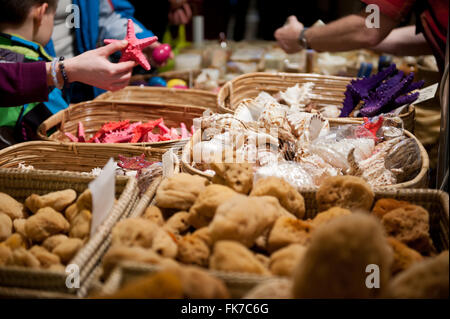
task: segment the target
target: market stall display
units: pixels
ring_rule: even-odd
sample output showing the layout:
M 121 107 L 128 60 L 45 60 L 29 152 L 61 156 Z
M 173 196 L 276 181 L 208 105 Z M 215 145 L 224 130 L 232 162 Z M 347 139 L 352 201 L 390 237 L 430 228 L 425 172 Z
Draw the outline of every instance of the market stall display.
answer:
M 241 183 L 233 183 L 233 189 L 227 185 L 236 180 L 231 177 L 225 181 L 217 179 L 213 185 L 203 178 L 181 174 L 165 180 L 157 190 L 155 200 L 140 217 L 136 216 L 118 223 L 112 232 L 112 246 L 103 259 L 104 274 L 110 274 L 104 293 L 114 293 L 124 285 L 140 275 L 158 273 L 165 269 L 178 268 L 178 264 L 209 268 L 209 273 L 223 280 L 234 298 L 239 298 L 246 294 L 254 287 L 275 277 L 294 278 L 294 286 L 302 285 L 299 273 L 301 267 L 323 267 L 331 270 L 336 264 L 315 260 L 312 256 L 318 249 L 323 258 L 331 258 L 329 250 L 335 251 L 336 263 L 342 263 L 342 273 L 327 281 L 337 289 L 328 291 L 322 280 L 317 286 L 317 290 L 308 289 L 310 294 L 318 292 L 315 297 L 331 297 L 332 292 L 349 297 L 374 297 L 368 288 L 345 289 L 340 280 L 358 283 L 344 276 L 355 276 L 355 271 L 343 271 L 349 267 L 357 267 L 371 256 L 378 259 L 380 267 L 389 268 L 383 281 L 393 283 L 395 279 L 424 262 L 431 262 L 436 254 L 448 248 L 448 195 L 441 192 L 422 190 L 374 191 L 362 179 L 347 176 L 326 179 L 318 190 L 304 190 L 300 193 L 281 179 L 273 178 L 258 182 L 244 190 L 240 188 Z M 245 164 L 232 165 L 233 172 L 245 172 Z M 309 280 L 306 286 L 315 279 L 312 275 L 304 275 Z M 339 233 L 349 238 L 336 241 Z M 239 175 L 238 180 L 245 184 L 245 175 Z M 330 236 L 329 248 L 326 240 L 316 239 Z M 113 271 L 115 265 L 119 266 L 119 271 Z M 294 292 L 298 293 L 302 289 L 297 287 Z
M 89 70 L 97 69 L 107 88 L 122 90 L 100 94 L 96 99 L 71 106 L 51 116 L 32 103 L 19 110 L 17 126 L 0 126 L 4 146 L 20 140 L 28 141 L 0 150 L 0 298 L 223 299 L 448 298 L 449 242 L 449 194 L 428 188 L 434 178 L 424 140 L 437 130 L 423 114 L 435 106 L 441 56 L 394 56 L 363 49 L 340 53 L 314 52 L 305 28 L 299 36 L 283 38 L 276 34 L 278 44 L 266 41 L 232 42 L 221 32 L 219 41 L 203 41 L 203 17 L 194 12 L 194 46 L 186 42 L 185 25 L 179 27 L 179 40 L 172 41 L 169 27 L 161 45 L 156 36 L 139 39 L 135 34 L 140 24 L 126 17 L 108 37 L 119 37 L 125 40 L 97 38 L 108 44 L 121 42 L 120 54 L 101 49 L 82 54 L 89 59 L 51 58 L 40 51 L 38 60 L 46 60 L 47 85 L 62 87 L 61 99 L 82 101 L 89 99 L 81 89 L 68 90 L 69 84 L 75 80 L 93 84 Z M 378 271 L 375 290 L 368 282 L 371 270 Z M 31 141 L 30 127 L 39 126 L 36 134 L 41 141 Z M 75 271 L 79 285 L 69 284 L 70 272 Z M 76 45 L 93 39 L 77 39 L 82 31 L 76 33 Z M 118 75 L 111 70 L 123 66 L 123 73 Z M 295 19 L 291 16 L 285 25 L 284 32 Z M 30 80 L 19 78 L 17 85 Z M 414 136 L 416 124 L 421 130 Z M 123 87 L 133 73 L 128 87 Z M 431 130 L 423 130 L 424 122 Z
M 110 101 L 93 101 L 75 105 L 63 111 L 56 114 L 41 124 L 38 130 L 39 137 L 44 140 L 56 141 L 71 142 L 66 133 L 76 136 L 80 130 L 80 122 L 83 125 L 85 136 L 88 141 L 97 133 L 102 133 L 101 129 L 105 122 L 124 123 L 140 123 L 139 125 L 149 121 L 155 121 L 159 119 L 164 118 L 165 127 L 180 127 L 181 123 L 185 123 L 187 127 L 193 126 L 193 119 L 201 116 L 206 109 L 202 107 L 186 106 L 179 106 L 167 104 L 163 105 L 162 104 Z M 149 141 L 147 142 L 140 142 L 141 138 L 136 142 L 128 144 L 151 146 L 166 149 L 184 146 L 188 139 L 165 140 L 160 142 Z M 137 137 L 132 130 L 127 136 Z M 56 132 L 50 134 L 55 128 Z M 177 135 L 183 135 L 179 131 Z
M 52 171 L 18 171 L 14 169 L 0 169 L 0 191 L 3 198 L 1 211 L 7 218 L 2 219 L 2 228 L 10 220 L 13 226 L 4 228 L 12 234 L 1 244 L 2 258 L 0 269 L 0 281 L 2 287 L 20 288 L 76 294 L 81 297 L 91 283 L 89 279 L 93 268 L 106 249 L 104 240 L 113 225 L 132 210 L 136 201 L 136 180 L 123 177 L 116 178 L 116 201 L 109 215 L 91 237 L 89 233 L 93 198 L 87 188 L 93 178 L 75 173 Z M 71 290 L 66 284 L 65 268 L 57 265 L 62 263 L 78 265 L 82 287 L 78 290 Z
M 326 117 L 333 120 L 344 122 L 348 120 L 354 120 L 363 123 L 363 118 L 355 116 L 349 112 L 344 118 L 340 119 L 346 96 L 349 95 L 347 87 L 351 84 L 351 78 L 319 75 L 315 74 L 293 74 L 281 73 L 277 74 L 261 73 L 254 73 L 241 76 L 229 82 L 222 87 L 218 95 L 217 104 L 221 112 L 234 114 L 239 106 L 244 102 L 257 99 L 259 95 L 264 92 L 269 95 L 277 97 L 279 101 L 283 102 L 289 105 L 296 104 L 302 107 L 305 111 L 312 112 L 320 112 Z M 405 104 L 404 107 L 397 109 L 397 115 L 403 120 L 405 129 L 414 132 L 414 118 L 415 112 L 414 105 Z M 283 97 L 279 95 L 283 95 L 289 100 L 286 102 L 282 101 Z M 362 83 L 367 82 L 367 79 L 361 79 Z

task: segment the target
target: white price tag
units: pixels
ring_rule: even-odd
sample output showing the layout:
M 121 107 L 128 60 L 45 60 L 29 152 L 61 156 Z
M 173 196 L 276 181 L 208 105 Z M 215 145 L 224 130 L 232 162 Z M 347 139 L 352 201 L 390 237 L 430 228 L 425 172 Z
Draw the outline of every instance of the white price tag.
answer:
M 174 154 L 172 149 L 170 149 L 165 153 L 164 153 L 162 157 L 163 169 L 163 177 L 165 178 L 169 178 L 173 176 L 174 172 Z
M 419 97 L 413 104 L 415 105 L 423 102 L 433 98 L 435 97 L 439 84 L 437 83 L 420 90 L 419 91 L 420 94 Z
M 115 200 L 115 180 L 116 176 L 115 171 L 114 159 L 111 158 L 98 177 L 93 181 L 89 184 L 89 188 L 92 194 L 93 210 L 92 214 L 91 233 L 91 237 L 94 235 L 97 229 L 106 219 L 110 213 L 113 207 Z

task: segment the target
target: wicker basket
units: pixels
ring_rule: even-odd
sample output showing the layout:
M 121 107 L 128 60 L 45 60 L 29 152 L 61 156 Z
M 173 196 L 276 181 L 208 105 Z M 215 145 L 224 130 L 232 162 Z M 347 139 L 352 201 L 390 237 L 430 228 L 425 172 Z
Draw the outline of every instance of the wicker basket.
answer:
M 0 151 L 0 168 L 17 168 L 20 163 L 27 166 L 32 166 L 36 169 L 43 170 L 71 171 L 89 173 L 95 168 L 104 167 L 110 158 L 118 159 L 118 155 L 129 157 L 133 157 L 145 154 L 148 161 L 161 161 L 163 154 L 167 151 L 149 147 L 142 147 L 123 144 L 92 144 L 88 143 L 68 144 L 43 141 L 35 141 L 15 145 Z M 179 163 L 177 159 L 175 162 L 178 170 Z
M 138 217 L 142 215 L 153 199 L 159 186 L 161 182 L 164 177 L 156 177 L 152 182 L 143 195 L 142 195 L 137 203 L 127 215 L 123 215 L 121 219 Z M 87 295 L 89 290 L 92 286 L 92 284 L 95 280 L 99 278 L 102 271 L 102 265 L 103 264 L 99 263 L 93 266 L 96 268 L 91 272 L 90 276 L 86 279 L 87 285 L 79 290 L 82 296 Z M 110 246 L 112 238 L 112 234 L 107 234 L 104 239 L 102 245 L 103 250 L 101 253 L 100 251 L 95 254 L 93 259 L 97 260 L 101 260 L 104 254 Z M 176 174 L 180 172 L 180 167 L 178 158 L 174 154 L 173 159 L 173 167 L 167 167 L 167 169 L 172 171 L 171 173 Z
M 260 92 L 264 91 L 270 94 L 275 94 L 297 84 L 303 84 L 309 82 L 315 83 L 313 92 L 318 97 L 311 100 L 319 105 L 332 105 L 341 106 L 343 102 L 346 89 L 352 78 L 311 74 L 301 74 L 279 73 L 275 74 L 267 73 L 252 73 L 240 76 L 225 84 L 219 92 L 217 99 L 217 104 L 220 112 L 225 113 L 233 113 L 242 100 L 250 98 L 255 98 Z M 405 129 L 414 133 L 414 119 L 415 115 L 414 106 L 411 105 L 406 113 L 400 115 L 404 123 Z M 349 118 L 333 119 L 333 120 L 345 122 Z M 350 118 L 362 123 L 364 119 L 356 118 Z
M 80 298 L 75 295 L 70 294 L 47 291 L 39 290 L 28 289 L 16 288 L 0 287 L 0 299 L 76 299 Z
M 41 124 L 38 130 L 38 134 L 41 139 L 46 140 L 68 142 L 68 138 L 64 134 L 64 132 L 69 132 L 76 135 L 79 121 L 84 124 L 87 136 L 91 136 L 97 132 L 105 122 L 129 120 L 133 122 L 155 120 L 164 117 L 166 125 L 170 127 L 179 127 L 182 121 L 189 126 L 193 125 L 193 119 L 201 117 L 207 108 L 198 107 L 149 104 L 149 103 L 116 102 L 100 101 L 93 101 L 75 105 L 54 115 Z M 150 146 L 165 149 L 176 148 L 180 148 L 184 146 L 188 140 L 180 140 L 152 143 L 147 143 L 127 144 L 138 146 Z M 58 130 L 49 136 L 48 135 L 54 129 Z
M 449 246 L 449 199 L 448 194 L 440 191 L 420 189 L 412 189 L 410 190 L 401 190 L 377 191 L 375 198 L 377 200 L 383 198 L 393 198 L 398 200 L 407 201 L 417 205 L 421 205 L 430 212 L 430 231 L 431 237 L 438 251 L 448 250 Z M 110 294 L 114 293 L 124 285 L 141 276 L 157 272 L 161 270 L 159 266 L 148 265 L 131 262 L 122 262 L 111 273 L 102 289 L 102 294 Z M 223 280 L 227 286 L 232 298 L 241 298 L 253 288 L 258 285 L 268 280 L 273 280 L 277 278 L 272 276 L 266 277 L 255 275 L 209 271 L 214 276 Z M 306 218 L 312 218 L 317 215 L 316 190 L 305 190 L 301 192 L 305 200 L 306 212 Z
M 185 106 L 209 108 L 216 113 L 217 107 L 217 94 L 210 92 L 192 89 L 188 90 L 183 90 L 152 87 L 144 87 L 130 86 L 116 92 L 108 92 L 101 95 L 94 100 L 99 101 L 110 101 L 133 102 L 141 102 L 150 103 L 154 105 L 159 105 L 164 106 L 168 104 L 185 107 Z
M 413 179 L 409 181 L 402 183 L 383 187 L 379 187 L 379 189 L 388 189 L 395 188 L 393 189 L 412 188 L 428 188 L 428 182 L 429 158 L 426 150 L 418 139 L 414 135 L 407 131 L 404 132 L 406 136 L 414 139 L 419 147 L 422 159 L 422 166 L 420 171 L 417 176 Z M 212 176 L 192 166 L 192 153 L 193 147 L 197 142 L 201 141 L 201 131 L 198 130 L 190 140 L 185 146 L 182 153 L 181 158 L 181 167 L 182 171 L 194 175 L 198 175 L 202 176 L 211 180 Z M 330 123 L 333 126 L 337 126 L 340 124 L 331 120 Z M 358 124 L 358 122 L 348 122 L 342 123 L 343 124 Z
M 81 289 L 70 289 L 66 287 L 66 273 L 37 269 L 29 269 L 21 267 L 0 267 L 0 286 L 11 288 L 21 288 L 75 294 L 82 297 L 86 292 L 90 283 L 87 279 L 106 250 L 104 242 L 113 226 L 122 216 L 127 216 L 134 207 L 137 199 L 137 181 L 133 178 L 120 177 L 116 179 L 116 195 L 118 199 L 108 217 L 98 228 L 97 232 L 77 254 L 69 264 L 79 265 Z M 56 171 L 42 171 L 38 170 L 26 171 L 19 171 L 15 169 L 0 169 L 0 192 L 6 193 L 23 202 L 30 194 L 46 194 L 50 192 L 71 188 L 79 194 L 88 188 L 88 184 L 94 179 L 81 174 Z

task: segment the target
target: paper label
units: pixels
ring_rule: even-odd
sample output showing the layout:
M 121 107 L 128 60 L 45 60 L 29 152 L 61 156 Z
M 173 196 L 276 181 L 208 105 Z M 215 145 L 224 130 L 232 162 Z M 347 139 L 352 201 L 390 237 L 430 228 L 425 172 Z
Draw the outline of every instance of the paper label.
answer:
M 89 188 L 92 194 L 92 201 L 93 207 L 91 227 L 91 237 L 93 236 L 98 228 L 106 219 L 111 212 L 115 201 L 115 177 L 116 179 L 115 170 L 114 160 L 115 159 L 111 158 L 98 177 L 93 181 L 89 184 Z
M 174 172 L 174 154 L 172 149 L 170 149 L 165 153 L 164 153 L 162 157 L 163 169 L 163 178 L 169 178 L 173 176 Z
M 439 84 L 437 83 L 420 90 L 419 91 L 420 94 L 419 97 L 413 104 L 418 104 L 433 98 L 435 97 Z

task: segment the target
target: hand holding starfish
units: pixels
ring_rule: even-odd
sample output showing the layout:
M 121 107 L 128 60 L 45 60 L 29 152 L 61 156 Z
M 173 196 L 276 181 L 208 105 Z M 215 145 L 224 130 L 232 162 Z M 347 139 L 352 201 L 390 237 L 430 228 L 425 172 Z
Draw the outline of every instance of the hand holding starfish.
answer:
M 137 39 L 135 33 L 134 24 L 132 20 L 128 20 L 127 32 L 127 36 L 125 40 L 128 41 L 128 46 L 122 50 L 122 56 L 120 62 L 130 61 L 134 61 L 141 65 L 147 71 L 151 69 L 150 64 L 143 52 L 144 49 L 150 46 L 158 40 L 157 36 L 144 39 Z M 106 39 L 104 43 L 109 44 L 123 40 L 118 40 Z

